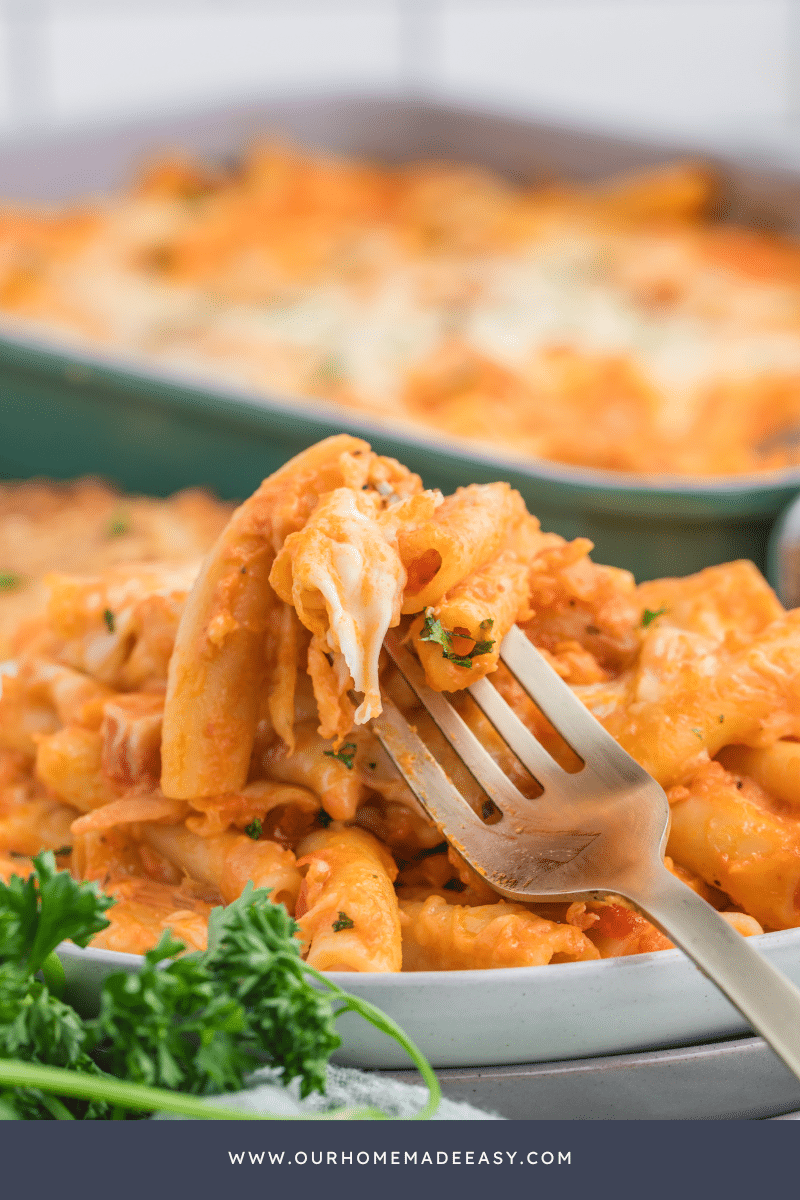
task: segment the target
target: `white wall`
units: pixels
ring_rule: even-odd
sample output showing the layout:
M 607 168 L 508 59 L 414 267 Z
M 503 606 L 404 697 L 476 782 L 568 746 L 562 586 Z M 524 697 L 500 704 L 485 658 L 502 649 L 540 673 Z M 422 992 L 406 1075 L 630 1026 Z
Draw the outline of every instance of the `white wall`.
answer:
M 711 130 L 731 140 L 780 140 L 800 116 L 800 0 L 0 0 L 0 130 L 130 113 L 254 93 L 326 86 L 341 88 L 415 88 L 523 111 L 543 111 L 600 122 L 684 133 Z

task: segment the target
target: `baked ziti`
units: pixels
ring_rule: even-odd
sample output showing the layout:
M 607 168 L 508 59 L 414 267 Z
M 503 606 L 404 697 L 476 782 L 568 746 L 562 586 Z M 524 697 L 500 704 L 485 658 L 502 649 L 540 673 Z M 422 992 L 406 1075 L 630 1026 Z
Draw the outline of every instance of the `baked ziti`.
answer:
M 480 169 L 434 162 L 390 167 L 264 144 L 225 169 L 171 158 L 154 167 L 127 192 L 56 210 L 6 204 L 0 211 L 0 312 L 6 334 L 30 330 L 254 388 L 263 394 L 326 400 L 378 418 L 431 427 L 444 435 L 561 463 L 626 472 L 717 476 L 797 465 L 800 460 L 800 249 L 787 239 L 710 220 L 718 206 L 715 176 L 702 166 L 686 162 L 590 186 L 518 186 Z
M 526 795 L 536 784 L 486 722 L 463 689 L 486 675 L 554 757 L 568 767 L 570 752 L 498 660 L 498 645 L 516 622 L 617 740 L 667 789 L 673 812 L 667 865 L 746 934 L 800 925 L 800 611 L 786 612 L 753 564 L 743 561 L 637 586 L 628 572 L 592 562 L 590 542 L 543 532 L 517 493 L 504 483 L 465 486 L 449 497 L 424 489 L 418 477 L 355 438 L 343 434 L 311 447 L 271 476 L 234 512 L 203 563 L 117 563 L 86 575 L 50 574 L 47 612 L 20 629 L 0 700 L 0 871 L 27 873 L 30 856 L 47 847 L 78 877 L 96 879 L 116 902 L 94 946 L 142 953 L 169 927 L 189 946 L 202 947 L 211 906 L 232 901 L 248 882 L 265 887 L 298 918 L 308 962 L 324 970 L 394 972 L 536 965 L 632 954 L 669 946 L 667 939 L 619 897 L 568 904 L 524 905 L 505 902 L 449 848 L 389 762 L 369 727 L 387 694 L 408 714 L 478 812 L 483 799 L 380 650 L 387 629 L 400 626 L 434 689 L 447 691 L 483 743 Z

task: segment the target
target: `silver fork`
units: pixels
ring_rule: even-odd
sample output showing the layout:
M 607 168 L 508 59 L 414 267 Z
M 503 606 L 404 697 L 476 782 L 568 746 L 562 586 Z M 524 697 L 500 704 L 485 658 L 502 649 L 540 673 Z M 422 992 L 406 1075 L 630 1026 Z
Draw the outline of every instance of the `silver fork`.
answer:
M 631 902 L 693 960 L 699 969 L 714 982 L 792 1071 L 800 1079 L 800 992 L 697 894 L 668 871 L 662 859 L 669 826 L 669 805 L 663 789 L 605 730 L 517 627 L 513 627 L 500 646 L 500 658 L 585 766 L 575 774 L 563 770 L 524 725 L 486 677 L 469 686 L 469 694 L 544 791 L 535 799 L 526 798 L 511 782 L 444 695 L 427 686 L 422 668 L 394 631 L 387 636 L 384 647 L 449 743 L 502 816 L 487 824 L 466 801 L 425 744 L 390 700 L 370 725 L 409 786 L 452 846 L 500 895 L 516 902 L 586 900 L 617 893 Z

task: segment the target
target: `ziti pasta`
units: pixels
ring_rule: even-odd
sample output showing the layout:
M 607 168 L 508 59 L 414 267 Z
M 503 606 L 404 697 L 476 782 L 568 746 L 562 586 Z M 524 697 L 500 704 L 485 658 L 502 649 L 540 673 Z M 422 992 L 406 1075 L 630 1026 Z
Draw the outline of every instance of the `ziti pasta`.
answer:
M 617 471 L 715 476 L 800 464 L 800 249 L 784 238 L 713 221 L 718 189 L 712 174 L 699 164 L 681 163 L 590 186 L 517 186 L 476 168 L 432 162 L 392 167 L 337 159 L 265 143 L 224 169 L 171 158 L 155 166 L 128 191 L 59 210 L 0 206 L 0 312 L 6 331 L 37 332 L 250 386 L 270 395 L 321 398 L 355 410 L 557 462 Z
M 718 908 L 743 935 L 800 925 L 800 610 L 786 613 L 753 564 L 739 561 L 691 576 L 636 584 L 629 573 L 592 562 L 589 541 L 545 533 L 508 484 L 471 485 L 444 499 L 394 460 L 377 456 L 365 442 L 343 434 L 311 447 L 270 477 L 234 512 L 203 564 L 119 563 L 90 575 L 50 575 L 47 613 L 19 633 L 16 672 L 4 676 L 0 712 L 0 873 L 26 873 L 30 856 L 47 847 L 79 877 L 97 880 L 115 899 L 110 924 L 93 945 L 142 953 L 169 927 L 190 947 L 203 946 L 210 906 L 232 901 L 249 881 L 272 892 L 298 919 L 308 961 L 326 971 L 450 970 L 548 964 L 630 954 L 669 947 L 668 940 L 618 896 L 585 903 L 526 905 L 505 902 L 446 845 L 388 760 L 369 727 L 387 694 L 408 713 L 472 804 L 483 802 L 474 782 L 448 755 L 432 724 L 380 650 L 387 629 L 400 626 L 435 690 L 445 690 L 502 767 L 529 796 L 535 784 L 463 691 L 486 674 L 547 749 L 567 766 L 569 752 L 498 660 L 497 646 L 515 621 L 617 740 L 667 788 L 673 814 L 667 866 Z
M 74 574 L 96 572 L 121 562 L 161 560 L 176 563 L 196 560 L 206 553 L 228 520 L 233 506 L 220 502 L 201 489 L 187 489 L 163 500 L 121 494 L 101 480 L 87 478 L 71 483 L 56 483 L 36 479 L 18 483 L 0 482 L 0 662 L 13 655 L 13 636 L 20 623 L 38 615 L 45 609 L 48 595 L 43 576 L 52 571 Z

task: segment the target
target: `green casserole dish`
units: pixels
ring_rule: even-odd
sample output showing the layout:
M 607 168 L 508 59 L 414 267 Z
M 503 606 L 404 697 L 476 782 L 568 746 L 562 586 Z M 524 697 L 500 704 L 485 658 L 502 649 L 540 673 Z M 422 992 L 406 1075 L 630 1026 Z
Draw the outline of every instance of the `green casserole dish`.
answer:
M 187 485 L 207 485 L 224 498 L 244 497 L 273 469 L 316 440 L 344 430 L 366 438 L 379 452 L 392 455 L 422 475 L 425 484 L 451 491 L 458 485 L 504 479 L 518 488 L 544 527 L 570 538 L 582 534 L 594 540 L 597 560 L 631 569 L 639 579 L 690 573 L 713 563 L 746 556 L 766 568 L 768 539 L 775 519 L 800 488 L 800 470 L 708 480 L 624 475 L 517 457 L 397 423 L 379 421 L 333 405 L 254 391 L 7 329 L 0 337 L 0 477 L 11 479 L 38 475 L 65 478 L 88 473 L 105 476 L 126 489 L 162 496 Z M 543 175 L 590 179 L 687 156 L 686 148 L 631 141 L 416 100 L 336 96 L 260 103 L 114 127 L 66 132 L 0 145 L 0 196 L 47 201 L 116 188 L 154 151 L 176 146 L 207 155 L 230 155 L 255 132 L 274 132 L 315 147 L 391 160 L 439 157 L 476 162 L 515 177 Z M 792 232 L 800 226 L 800 174 L 713 158 L 728 188 L 724 215 L 754 226 Z

